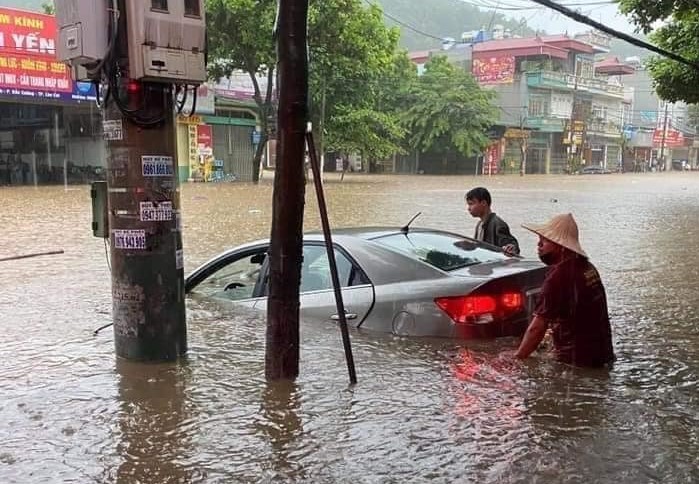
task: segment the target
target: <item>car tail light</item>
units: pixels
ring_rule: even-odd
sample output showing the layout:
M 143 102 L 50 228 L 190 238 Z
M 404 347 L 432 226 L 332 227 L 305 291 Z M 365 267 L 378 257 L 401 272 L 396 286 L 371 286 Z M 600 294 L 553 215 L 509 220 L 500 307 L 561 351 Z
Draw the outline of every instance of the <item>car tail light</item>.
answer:
M 443 297 L 435 299 L 436 305 L 446 313 L 457 323 L 465 324 L 468 323 L 488 323 L 508 316 L 519 312 L 524 309 L 524 299 L 521 293 L 517 292 L 505 292 L 505 293 L 490 295 L 471 295 L 451 297 Z

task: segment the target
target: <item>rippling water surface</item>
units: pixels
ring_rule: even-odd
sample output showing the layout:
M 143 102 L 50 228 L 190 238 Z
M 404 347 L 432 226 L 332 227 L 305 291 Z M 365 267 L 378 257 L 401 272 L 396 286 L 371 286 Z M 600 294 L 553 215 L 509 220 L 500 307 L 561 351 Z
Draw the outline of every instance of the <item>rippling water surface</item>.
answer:
M 535 254 L 535 238 L 518 227 L 519 223 L 544 221 L 557 212 L 572 211 L 580 223 L 583 245 L 601 272 L 607 288 L 618 362 L 610 373 L 568 369 L 541 356 L 521 364 L 512 360 L 513 339 L 467 343 L 441 340 L 406 339 L 361 332 L 351 334 L 360 383 L 349 388 L 339 332 L 332 326 L 302 326 L 301 376 L 296 383 L 268 385 L 264 379 L 265 319 L 194 301 L 188 305 L 189 357 L 178 365 L 144 365 L 115 360 L 111 331 L 92 336 L 94 328 L 110 322 L 110 280 L 102 240 L 91 238 L 89 188 L 0 189 L 0 256 L 64 249 L 65 255 L 0 263 L 0 482 L 309 482 L 648 483 L 699 483 L 699 250 L 699 175 L 693 174 L 468 179 L 459 177 L 355 177 L 326 184 L 332 225 L 403 224 L 417 211 L 424 212 L 417 224 L 471 233 L 475 222 L 463 214 L 463 192 L 475 183 L 488 185 L 494 195 L 494 209 L 510 223 L 526 254 Z M 271 216 L 271 185 L 184 185 L 182 193 L 186 266 L 189 270 L 224 248 L 268 235 Z M 306 229 L 319 227 L 314 198 L 307 195 Z

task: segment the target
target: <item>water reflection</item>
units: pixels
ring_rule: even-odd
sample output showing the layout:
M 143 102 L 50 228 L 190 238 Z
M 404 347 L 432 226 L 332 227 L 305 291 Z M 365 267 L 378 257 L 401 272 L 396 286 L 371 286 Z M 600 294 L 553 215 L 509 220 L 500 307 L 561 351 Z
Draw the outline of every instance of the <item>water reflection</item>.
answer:
M 260 413 L 255 419 L 255 431 L 263 436 L 270 448 L 271 453 L 270 458 L 265 467 L 267 477 L 271 479 L 293 475 L 298 479 L 305 477 L 301 463 L 293 454 L 294 449 L 303 433 L 302 419 L 300 415 L 300 396 L 299 389 L 295 383 L 286 381 L 267 383 L 262 395 Z
M 194 409 L 187 397 L 189 373 L 186 363 L 174 364 L 138 364 L 119 359 L 116 364 L 120 409 L 118 413 L 117 452 L 122 460 L 116 471 L 116 481 L 121 483 L 142 482 L 195 482 L 203 477 L 201 471 L 187 465 L 194 451 L 190 437 L 190 429 L 193 425 Z

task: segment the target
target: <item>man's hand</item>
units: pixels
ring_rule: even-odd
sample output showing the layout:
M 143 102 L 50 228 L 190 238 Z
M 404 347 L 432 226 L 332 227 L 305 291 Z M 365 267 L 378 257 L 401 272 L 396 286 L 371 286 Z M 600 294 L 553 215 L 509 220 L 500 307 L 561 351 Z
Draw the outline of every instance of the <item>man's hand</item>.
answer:
M 503 245 L 502 249 L 505 254 L 511 257 L 512 257 L 516 255 L 516 248 L 514 244 L 508 244 L 504 246 Z

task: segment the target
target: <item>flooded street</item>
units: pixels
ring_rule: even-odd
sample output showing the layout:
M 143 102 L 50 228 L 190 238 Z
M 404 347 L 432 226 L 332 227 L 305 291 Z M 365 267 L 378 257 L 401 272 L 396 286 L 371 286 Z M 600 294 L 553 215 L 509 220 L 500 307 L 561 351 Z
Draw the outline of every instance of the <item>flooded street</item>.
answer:
M 355 176 L 326 184 L 332 226 L 404 224 L 418 211 L 423 212 L 414 225 L 448 229 L 471 235 L 475 221 L 463 213 L 463 195 L 468 188 L 481 183 L 492 191 L 495 211 L 508 221 L 525 255 L 535 256 L 536 237 L 519 227 L 522 222 L 544 222 L 557 213 L 572 211 L 581 227 L 581 244 L 599 269 L 607 289 L 617 360 L 612 372 L 573 370 L 539 356 L 522 363 L 511 359 L 517 340 L 467 342 L 402 338 L 355 331 L 351 333 L 359 384 L 349 388 L 340 334 L 336 327 L 302 325 L 301 376 L 294 385 L 267 385 L 264 379 L 265 320 L 256 314 L 232 314 L 230 310 L 198 302 L 188 304 L 189 358 L 179 365 L 141 365 L 116 360 L 111 328 L 93 337 L 93 330 L 111 321 L 110 277 L 103 241 L 91 236 L 90 187 L 0 188 L 0 256 L 64 249 L 64 255 L 0 263 L 0 483 L 87 482 L 258 482 L 367 483 L 406 482 L 551 483 L 699 483 L 699 175 L 673 173 L 576 177 L 469 177 Z M 225 248 L 270 234 L 272 189 L 269 178 L 258 187 L 241 184 L 183 185 L 185 267 L 187 272 Z M 313 192 L 307 192 L 306 230 L 320 227 Z

